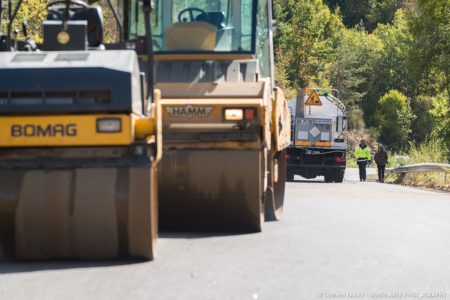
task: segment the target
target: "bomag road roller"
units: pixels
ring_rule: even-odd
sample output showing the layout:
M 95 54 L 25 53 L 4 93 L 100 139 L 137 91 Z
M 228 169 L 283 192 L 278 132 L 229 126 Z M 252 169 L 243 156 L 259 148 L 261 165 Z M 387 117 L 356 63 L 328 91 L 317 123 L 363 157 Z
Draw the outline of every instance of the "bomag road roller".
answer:
M 22 260 L 61 259 L 107 259 L 121 257 L 153 258 L 157 233 L 157 183 L 156 168 L 162 154 L 161 141 L 161 111 L 157 106 L 159 93 L 153 90 L 151 64 L 150 1 L 141 1 L 139 17 L 144 25 L 142 42 L 147 43 L 147 62 L 139 64 L 135 41 L 126 40 L 120 13 L 109 0 L 106 7 L 110 12 L 102 11 L 101 6 L 92 6 L 77 0 L 65 0 L 49 2 L 47 19 L 42 24 L 43 44 L 36 44 L 28 36 L 25 41 L 18 39 L 12 24 L 22 6 L 22 1 L 18 0 L 14 6 L 0 57 L 0 243 L 2 255 L 11 254 Z M 118 25 L 118 40 L 111 44 L 104 43 L 103 12 L 107 13 Z M 27 37 L 27 27 L 24 22 L 23 34 Z M 130 1 L 121 1 L 127 5 Z
M 160 227 L 168 229 L 218 231 L 260 231 L 263 220 L 279 220 L 283 205 L 286 170 L 285 148 L 289 145 L 290 133 L 290 117 L 286 101 L 281 90 L 275 87 L 273 77 L 272 4 L 270 0 L 156 0 L 153 15 L 153 42 L 155 54 L 155 87 L 162 92 L 163 138 L 164 155 L 159 171 L 159 213 Z M 129 34 L 137 38 L 144 32 L 144 23 L 138 18 L 133 17 L 133 9 L 139 9 L 139 1 L 132 0 L 129 22 Z

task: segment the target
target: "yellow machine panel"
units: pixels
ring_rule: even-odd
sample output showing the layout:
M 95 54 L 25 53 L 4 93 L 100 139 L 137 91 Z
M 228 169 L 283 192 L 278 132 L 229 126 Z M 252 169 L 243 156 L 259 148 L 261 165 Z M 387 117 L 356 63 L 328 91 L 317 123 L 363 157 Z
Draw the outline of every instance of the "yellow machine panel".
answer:
M 0 147 L 26 147 L 79 146 L 86 146 L 129 145 L 134 141 L 133 117 L 128 115 L 71 115 L 69 116 L 40 116 L 0 117 Z M 103 126 L 103 132 L 100 132 L 100 126 Z
M 263 99 L 194 99 L 165 99 L 163 102 L 163 109 L 162 116 L 164 120 L 169 120 L 175 123 L 189 123 L 193 122 L 198 123 L 220 123 L 234 121 L 225 119 L 225 111 L 228 109 L 253 109 L 255 113 L 253 121 L 260 117 Z

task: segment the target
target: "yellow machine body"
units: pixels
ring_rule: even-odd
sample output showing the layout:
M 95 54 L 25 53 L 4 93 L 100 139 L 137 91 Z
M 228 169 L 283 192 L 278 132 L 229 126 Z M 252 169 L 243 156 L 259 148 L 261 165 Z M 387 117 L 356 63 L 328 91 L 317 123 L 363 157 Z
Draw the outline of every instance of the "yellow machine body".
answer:
M 157 168 L 162 152 L 161 109 L 159 105 L 159 92 L 155 91 L 155 103 L 149 116 L 113 114 L 0 116 L 0 204 L 0 254 L 7 257 L 12 256 L 22 260 L 71 259 L 110 259 L 120 257 L 154 258 L 158 227 L 157 220 Z M 98 122 L 102 120 L 120 120 L 121 127 L 116 133 L 99 132 Z
M 281 217 L 284 195 L 285 173 L 285 158 L 283 151 L 290 143 L 290 116 L 285 98 L 279 89 L 272 90 L 270 78 L 263 78 L 255 82 L 228 82 L 206 83 L 160 82 L 155 86 L 162 91 L 162 101 L 164 140 L 164 157 L 161 164 L 159 178 L 160 206 L 160 224 L 162 228 L 185 230 L 260 231 L 264 220 L 277 220 Z M 226 110 L 242 110 L 244 115 L 242 120 L 230 120 L 226 118 Z M 245 115 L 247 110 L 253 111 L 249 121 Z M 191 58 L 196 60 L 200 57 L 196 55 Z
M 162 113 L 160 105 L 160 92 L 155 90 L 152 78 L 153 50 L 151 46 L 142 47 L 143 43 L 130 34 L 128 19 L 141 20 L 145 28 L 139 32 L 147 41 L 152 39 L 152 7 L 150 1 L 137 5 L 136 0 L 125 0 L 112 3 L 93 1 L 77 1 L 76 5 L 70 1 L 49 2 L 40 33 L 43 43 L 36 43 L 29 38 L 22 40 L 4 34 L 0 48 L 0 259 L 14 257 L 20 260 L 137 258 L 148 260 L 154 259 L 158 228 L 158 178 L 157 171 L 162 155 Z M 23 10 L 30 9 L 29 3 L 19 2 L 14 6 L 7 28 L 13 25 Z M 147 62 L 139 62 L 138 55 L 147 55 Z M 110 17 L 105 24 L 104 17 Z

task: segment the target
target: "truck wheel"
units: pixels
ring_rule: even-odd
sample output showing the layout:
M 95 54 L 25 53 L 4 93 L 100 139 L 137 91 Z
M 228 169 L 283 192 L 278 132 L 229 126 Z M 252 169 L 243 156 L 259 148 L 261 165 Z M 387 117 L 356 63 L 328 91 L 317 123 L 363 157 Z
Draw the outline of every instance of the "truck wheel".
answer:
M 330 183 L 333 182 L 334 178 L 333 174 L 328 174 L 324 175 L 324 178 L 326 183 Z
M 335 175 L 334 181 L 337 183 L 342 183 L 344 179 L 345 171 L 338 171 Z
M 287 176 L 286 174 L 287 178 L 288 183 L 289 182 L 293 182 L 294 180 L 294 175 L 295 175 L 293 171 L 292 173 L 292 171 L 288 169 L 287 172 Z

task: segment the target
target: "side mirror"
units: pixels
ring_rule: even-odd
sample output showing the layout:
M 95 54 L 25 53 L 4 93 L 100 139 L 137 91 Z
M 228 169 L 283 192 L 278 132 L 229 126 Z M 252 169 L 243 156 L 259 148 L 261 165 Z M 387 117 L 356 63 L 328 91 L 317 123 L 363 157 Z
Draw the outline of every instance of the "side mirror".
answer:
M 343 131 L 347 130 L 347 126 L 348 120 L 346 119 L 348 119 L 345 115 L 342 120 L 343 124 L 342 125 L 342 129 Z
M 338 132 L 342 132 L 346 131 L 347 127 L 347 117 L 345 116 L 338 116 L 336 119 L 336 129 Z

